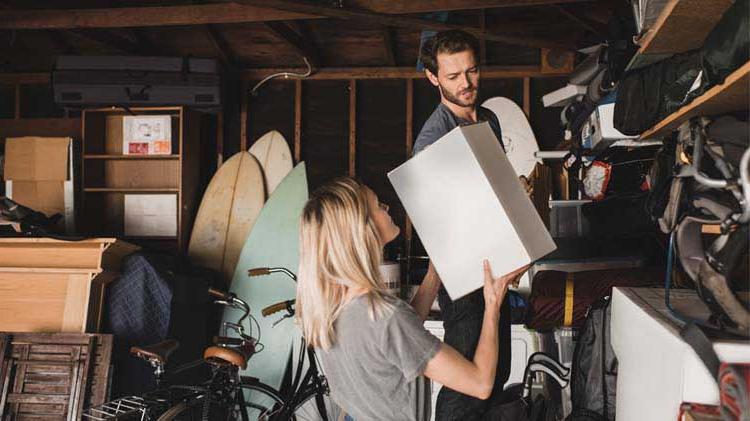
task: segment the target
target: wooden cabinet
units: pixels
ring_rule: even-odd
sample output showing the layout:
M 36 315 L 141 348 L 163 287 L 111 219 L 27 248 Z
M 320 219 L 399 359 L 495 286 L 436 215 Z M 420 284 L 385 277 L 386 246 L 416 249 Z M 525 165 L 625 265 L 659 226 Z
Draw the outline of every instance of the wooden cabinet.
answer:
M 199 171 L 200 115 L 196 112 L 183 107 L 152 107 L 148 108 L 109 108 L 84 110 L 82 118 L 83 155 L 81 176 L 82 182 L 81 214 L 79 218 L 81 230 L 88 235 L 124 238 L 129 241 L 158 248 L 184 251 L 187 246 L 197 204 L 197 193 Z M 176 226 L 173 235 L 156 234 L 152 235 L 147 233 L 128 236 L 125 229 L 125 203 L 127 195 L 173 195 L 176 202 L 172 223 Z M 123 118 L 129 115 L 168 115 L 171 122 L 171 153 L 164 155 L 123 155 Z
M 138 248 L 111 238 L 96 238 L 77 241 L 66 241 L 47 238 L 0 238 L 0 331 L 33 332 L 99 332 L 102 321 L 104 298 L 104 288 L 119 272 L 121 259 Z

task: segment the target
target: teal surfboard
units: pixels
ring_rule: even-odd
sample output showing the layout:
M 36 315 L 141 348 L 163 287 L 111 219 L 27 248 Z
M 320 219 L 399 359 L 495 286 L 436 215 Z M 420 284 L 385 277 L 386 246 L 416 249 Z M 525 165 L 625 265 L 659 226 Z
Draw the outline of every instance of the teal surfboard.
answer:
M 241 251 L 231 285 L 231 291 L 250 305 L 252 315 L 260 324 L 260 342 L 264 348 L 250 358 L 247 369 L 241 374 L 258 378 L 263 382 L 277 389 L 280 387 L 292 348 L 298 347 L 301 335 L 293 319 L 287 319 L 273 327 L 272 324 L 280 318 L 281 313 L 264 318 L 261 313 L 262 309 L 269 305 L 294 298 L 296 293 L 296 284 L 289 278 L 279 273 L 255 277 L 248 277 L 248 269 L 259 267 L 284 267 L 296 273 L 298 268 L 299 260 L 298 239 L 299 221 L 304 205 L 308 198 L 308 188 L 305 166 L 303 161 L 295 167 L 280 183 L 263 207 Z M 238 311 L 230 309 L 225 312 L 223 321 L 237 322 Z M 247 319 L 243 324 L 246 332 L 252 332 L 253 337 L 258 337 L 258 328 Z

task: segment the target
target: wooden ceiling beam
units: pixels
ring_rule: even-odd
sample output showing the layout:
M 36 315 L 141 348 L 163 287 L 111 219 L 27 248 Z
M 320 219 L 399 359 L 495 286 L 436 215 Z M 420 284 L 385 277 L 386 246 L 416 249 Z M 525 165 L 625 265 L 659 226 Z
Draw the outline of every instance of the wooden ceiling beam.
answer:
M 304 36 L 296 32 L 287 24 L 283 22 L 265 22 L 265 26 L 278 38 L 293 48 L 297 53 L 306 58 L 313 67 L 320 67 L 320 55 L 317 48 L 310 38 L 310 34 L 308 33 Z
M 395 52 L 396 48 L 395 38 L 393 33 L 394 31 L 392 27 L 385 27 L 382 32 L 383 34 L 383 40 L 385 56 L 387 64 L 394 67 L 397 65 Z
M 582 27 L 587 29 L 591 31 L 595 34 L 601 36 L 605 36 L 607 31 L 605 26 L 599 23 L 585 18 L 578 15 L 566 8 L 562 6 L 557 5 L 553 7 L 556 11 L 564 16 Z
M 87 29 L 85 30 L 77 29 L 65 31 L 69 33 L 84 38 L 88 39 L 108 47 L 130 54 L 144 54 L 148 52 L 143 50 L 144 47 L 128 39 L 119 36 L 105 30 L 93 29 Z
M 419 79 L 425 77 L 424 72 L 417 71 L 413 66 L 410 67 L 362 67 L 340 68 L 322 68 L 304 80 L 337 80 L 360 79 Z M 482 78 L 512 78 L 535 77 L 551 77 L 566 76 L 568 72 L 561 72 L 543 73 L 540 66 L 484 66 L 481 70 Z M 243 80 L 259 80 L 273 73 L 288 72 L 301 73 L 307 70 L 302 68 L 263 68 L 259 69 L 246 69 L 241 72 Z
M 348 7 L 352 7 L 369 10 L 381 13 L 393 14 L 426 13 L 438 11 L 444 11 L 499 8 L 535 6 L 557 4 L 565 4 L 574 3 L 591 2 L 594 0 L 407 0 L 393 1 L 371 0 L 346 0 L 345 3 Z
M 321 18 L 319 16 L 282 11 L 263 7 L 258 7 L 228 3 L 202 4 L 178 6 L 116 7 L 92 9 L 22 10 L 14 9 L 0 10 L 0 29 L 65 29 L 88 28 L 112 28 L 218 24 Z
M 295 0 L 235 0 L 241 3 L 252 6 L 262 6 L 290 12 L 317 15 L 340 19 L 358 21 L 373 24 L 414 29 L 430 29 L 439 31 L 453 29 L 462 29 L 481 39 L 534 48 L 555 48 L 565 50 L 572 49 L 572 45 L 562 42 L 557 38 L 548 38 L 542 39 L 531 36 L 516 36 L 486 31 L 474 27 L 450 24 L 429 20 L 374 12 L 367 10 L 335 7 L 317 3 L 312 3 Z
M 221 59 L 227 64 L 231 66 L 237 66 L 238 62 L 230 46 L 230 44 L 216 25 L 206 25 L 204 26 L 207 38 L 211 43 Z

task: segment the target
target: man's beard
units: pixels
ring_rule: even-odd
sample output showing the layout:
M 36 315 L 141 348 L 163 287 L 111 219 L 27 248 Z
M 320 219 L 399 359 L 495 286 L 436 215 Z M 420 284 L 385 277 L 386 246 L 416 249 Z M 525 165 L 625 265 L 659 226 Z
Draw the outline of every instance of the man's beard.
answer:
M 455 96 L 447 90 L 443 89 L 442 85 L 438 85 L 441 93 L 446 100 L 452 103 L 461 107 L 475 107 L 478 96 L 475 93 L 474 99 L 470 102 L 462 101 L 459 97 L 462 93 L 468 91 L 466 90 L 477 92 L 479 88 L 475 87 L 459 92 L 459 96 Z

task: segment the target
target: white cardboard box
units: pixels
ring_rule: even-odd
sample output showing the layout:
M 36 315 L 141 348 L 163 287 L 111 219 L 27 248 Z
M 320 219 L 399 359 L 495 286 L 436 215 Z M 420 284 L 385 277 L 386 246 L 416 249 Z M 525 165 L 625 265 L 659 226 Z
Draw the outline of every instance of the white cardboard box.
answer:
M 451 298 L 455 300 L 483 286 L 482 260 L 488 258 L 495 276 L 507 273 L 542 257 L 555 249 L 555 244 L 487 123 L 480 123 L 456 128 L 420 153 L 389 173 L 388 177 L 403 204 Z
M 584 86 L 568 84 L 564 87 L 549 93 L 543 96 L 542 100 L 544 107 L 563 107 L 574 101 L 578 97 L 586 94 L 587 87 Z
M 124 236 L 133 236 L 173 237 L 177 235 L 177 195 L 173 194 L 126 194 L 124 197 Z
M 613 289 L 611 316 L 611 343 L 618 360 L 616 420 L 628 420 L 651 421 L 677 419 L 681 402 L 691 402 L 710 405 L 719 405 L 719 387 L 695 352 L 679 335 L 683 323 L 671 316 L 664 303 L 665 290 L 661 288 L 617 288 Z M 706 320 L 711 313 L 694 290 L 671 290 L 670 302 L 673 307 L 686 316 Z M 731 363 L 750 363 L 750 342 L 738 340 L 713 340 L 713 348 L 721 361 Z

